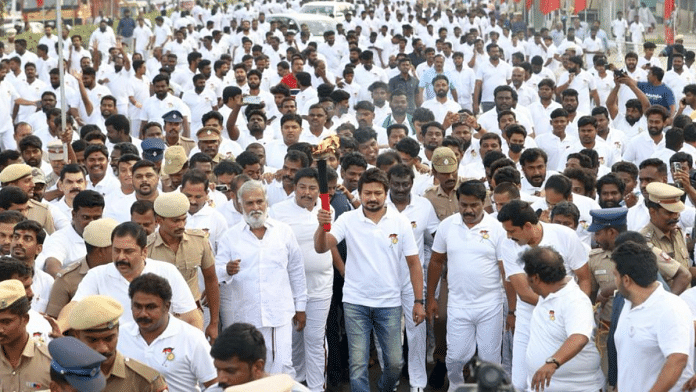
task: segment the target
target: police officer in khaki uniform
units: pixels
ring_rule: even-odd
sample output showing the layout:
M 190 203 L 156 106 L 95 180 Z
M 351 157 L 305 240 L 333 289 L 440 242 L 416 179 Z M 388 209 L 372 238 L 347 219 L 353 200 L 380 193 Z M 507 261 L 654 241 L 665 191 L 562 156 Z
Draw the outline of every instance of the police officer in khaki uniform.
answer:
M 119 223 L 111 218 L 103 218 L 91 222 L 86 226 L 83 232 L 83 238 L 85 242 L 87 252 L 86 256 L 62 270 L 57 274 L 52 288 L 48 304 L 45 313 L 52 317 L 57 318 L 63 307 L 69 303 L 77 290 L 79 284 L 90 269 L 100 265 L 108 264 L 112 262 L 111 241 L 111 234 L 113 230 Z
M 4 168 L 0 174 L 0 182 L 3 187 L 10 185 L 18 187 L 28 194 L 30 198 L 28 206 L 27 218 L 35 221 L 42 225 L 48 234 L 55 232 L 55 227 L 53 218 L 47 206 L 33 199 L 34 184 L 31 166 L 24 164 L 11 164 Z
M 108 359 L 101 364 L 101 371 L 106 377 L 106 388 L 102 391 L 109 392 L 137 391 L 148 392 L 159 392 L 167 390 L 166 382 L 157 371 L 135 360 L 125 357 L 116 349 L 118 341 L 119 327 L 119 317 L 123 314 L 123 309 L 119 302 L 109 296 L 93 295 L 85 298 L 74 306 L 69 315 L 69 325 L 78 339 Z
M 170 192 L 179 188 L 181 184 L 184 174 L 188 169 L 189 166 L 187 153 L 182 146 L 171 146 L 165 151 L 162 165 L 161 174 L 162 187 L 164 192 Z
M 234 160 L 234 156 L 229 152 L 223 155 L 219 152 L 222 141 L 221 132 L 219 129 L 212 127 L 204 127 L 200 129 L 196 133 L 198 140 L 198 146 L 201 152 L 211 157 L 215 165 L 219 163 L 223 160 Z
M 434 208 L 437 216 L 440 221 L 458 212 L 458 200 L 456 196 L 456 190 L 458 183 L 458 169 L 459 165 L 454 151 L 448 147 L 439 147 L 434 150 L 431 162 L 434 176 L 441 184 L 430 188 L 425 192 L 423 196 L 430 201 Z
M 30 301 L 27 297 L 24 286 L 19 280 L 11 279 L 0 282 L 0 323 L 1 327 L 0 342 L 0 391 L 34 391 L 48 388 L 50 381 L 50 368 L 51 358 L 47 346 L 38 339 L 31 339 L 26 329 L 29 318 Z
M 680 198 L 685 193 L 676 187 L 662 183 L 654 182 L 647 185 L 646 190 L 648 194 L 647 206 L 649 211 L 650 221 L 640 232 L 644 235 L 648 243 L 661 250 L 674 259 L 682 266 L 688 269 L 691 265 L 684 235 L 678 226 L 679 214 L 686 208 Z M 673 293 L 678 295 L 691 285 L 679 290 L 673 289 Z
M 156 220 L 159 227 L 157 231 L 151 235 L 148 247 L 148 258 L 164 261 L 174 264 L 184 277 L 195 299 L 199 309 L 203 310 L 201 302 L 202 296 L 199 288 L 198 271 L 199 267 L 204 278 L 205 288 L 205 301 L 210 312 L 210 321 L 205 330 L 207 336 L 214 340 L 217 336 L 218 328 L 220 295 L 217 276 L 215 270 L 215 258 L 206 232 L 202 230 L 185 229 L 187 215 L 190 205 L 188 198 L 180 192 L 161 193 L 155 201 L 154 206 Z
M 183 120 L 183 116 L 178 110 L 173 110 L 163 115 L 164 129 L 165 134 L 164 139 L 167 146 L 173 146 L 177 145 L 183 147 L 187 156 L 196 145 L 195 141 L 181 135 L 181 131 Z

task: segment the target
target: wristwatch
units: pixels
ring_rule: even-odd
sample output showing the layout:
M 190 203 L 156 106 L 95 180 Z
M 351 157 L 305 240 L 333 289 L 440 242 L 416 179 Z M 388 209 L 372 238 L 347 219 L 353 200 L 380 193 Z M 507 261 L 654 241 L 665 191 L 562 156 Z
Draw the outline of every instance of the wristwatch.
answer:
M 511 316 L 516 317 L 516 310 L 509 310 L 508 313 L 508 315 L 513 315 Z
M 556 359 L 552 357 L 551 357 L 547 359 L 546 359 L 545 363 L 548 364 L 555 364 L 557 367 L 557 369 L 560 368 L 561 365 L 559 361 Z
M 424 299 L 414 299 L 414 304 L 418 303 L 422 305 L 426 304 Z

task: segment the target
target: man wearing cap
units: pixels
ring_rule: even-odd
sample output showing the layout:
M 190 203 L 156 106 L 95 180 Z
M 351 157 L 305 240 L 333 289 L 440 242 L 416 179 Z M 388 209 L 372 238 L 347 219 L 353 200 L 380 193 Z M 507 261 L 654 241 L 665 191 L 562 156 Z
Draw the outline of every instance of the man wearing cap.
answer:
M 30 198 L 33 196 L 34 185 L 31 166 L 21 163 L 12 164 L 4 168 L 0 174 L 0 182 L 3 187 L 10 185 L 17 186 L 29 195 Z M 48 234 L 52 234 L 56 231 L 52 215 L 47 206 L 32 199 L 30 199 L 28 205 L 27 218 L 35 221 L 42 225 Z
M 165 135 L 164 140 L 167 146 L 171 146 L 178 145 L 184 148 L 187 156 L 196 145 L 195 141 L 187 137 L 182 136 L 181 133 L 183 118 L 182 114 L 175 109 L 164 114 L 163 118 Z
M 28 265 L 22 261 L 12 257 L 0 257 L 0 282 L 12 279 L 18 280 L 23 284 L 27 297 L 31 303 L 34 297 L 33 284 L 34 270 Z M 27 331 L 32 339 L 38 339 L 44 343 L 50 342 L 50 335 L 54 332 L 50 323 L 35 309 L 29 309 L 29 320 L 26 327 Z
M 681 196 L 685 193 L 682 190 L 667 184 L 656 182 L 652 182 L 645 187 L 648 195 L 646 202 L 650 217 L 650 221 L 640 232 L 645 236 L 647 241 L 663 251 L 673 258 L 681 265 L 688 269 L 691 265 L 683 231 L 678 226 L 680 214 L 685 208 L 684 204 L 681 200 Z
M 181 99 L 169 93 L 169 77 L 159 74 L 152 79 L 152 87 L 155 95 L 148 97 L 142 104 L 140 114 L 141 124 L 141 135 L 148 121 L 157 121 L 163 123 L 160 119 L 167 113 L 171 114 L 172 109 L 178 111 L 183 124 L 182 135 L 188 137 L 190 133 L 189 121 L 190 113 L 189 107 L 185 105 Z
M 46 198 L 48 198 L 50 193 L 55 191 L 61 169 L 65 164 L 63 151 L 63 145 L 60 140 L 50 141 L 47 145 L 48 159 L 53 171 L 46 173 Z M 60 196 L 58 193 L 56 197 Z M 54 197 L 50 198 L 54 200 Z
M 439 147 L 434 150 L 431 162 L 432 162 L 433 176 L 439 181 L 439 185 L 430 188 L 422 195 L 431 202 L 435 210 L 437 217 L 441 221 L 457 212 L 459 208 L 455 190 L 458 184 L 458 162 L 454 151 L 448 147 Z
M 47 345 L 52 358 L 50 375 L 51 381 L 51 391 L 70 391 L 71 389 L 78 392 L 82 392 L 103 391 L 106 385 L 106 380 L 103 373 L 100 370 L 102 364 L 107 358 L 92 349 L 84 343 L 71 336 L 58 338 L 52 341 Z
M 115 227 L 112 233 L 112 263 L 91 268 L 80 283 L 72 301 L 64 307 L 58 319 L 59 323 L 67 317 L 75 303 L 90 295 L 107 295 L 118 300 L 124 307 L 130 307 L 130 299 L 128 295 L 128 284 L 139 275 L 150 272 L 155 273 L 167 279 L 172 287 L 187 287 L 187 283 L 175 266 L 169 263 L 147 258 L 147 236 L 145 230 L 135 222 L 125 222 Z M 176 316 L 200 329 L 203 327 L 202 318 L 190 290 L 175 290 L 173 298 L 171 312 Z M 123 317 L 124 321 L 134 321 L 129 311 Z
M 223 148 L 224 144 L 233 143 L 230 141 L 222 141 L 220 130 L 215 127 L 204 127 L 197 131 L 198 144 L 198 151 L 195 149 L 191 151 L 192 156 L 197 152 L 202 152 L 212 158 L 215 165 L 224 159 L 234 159 L 234 156 L 230 148 Z
M 3 327 L 0 336 L 0 390 L 7 391 L 26 391 L 30 385 L 33 390 L 44 389 L 50 385 L 50 377 L 49 373 L 51 358 L 47 346 L 38 340 L 31 339 L 26 329 L 29 318 L 30 303 L 23 285 L 20 281 L 13 279 L 0 282 L 0 323 Z
M 186 281 L 199 309 L 203 310 L 201 301 L 206 302 L 209 313 L 210 322 L 206 328 L 206 335 L 213 340 L 217 337 L 218 328 L 220 295 L 215 268 L 215 258 L 206 232 L 202 230 L 185 229 L 190 204 L 187 196 L 179 192 L 161 193 L 155 201 L 154 206 L 156 220 L 159 227 L 149 242 L 148 249 L 148 257 L 154 259 L 168 262 L 176 266 Z M 205 298 L 203 298 L 199 288 L 198 269 L 202 273 L 205 286 Z
M 44 270 L 52 276 L 54 276 L 62 269 L 85 256 L 85 248 L 84 241 L 82 237 L 84 229 L 87 224 L 102 217 L 104 206 L 104 199 L 98 192 L 90 190 L 85 190 L 78 193 L 73 200 L 72 220 L 72 224 L 58 231 L 48 238 L 45 244 L 44 249 L 38 261 L 38 266 Z
M 143 158 L 152 162 L 155 163 L 156 172 L 160 173 L 161 171 L 162 161 L 164 156 L 164 152 L 167 147 L 165 143 L 162 139 L 158 138 L 149 138 L 142 141 L 142 154 Z
M 170 146 L 164 153 L 162 168 L 162 189 L 166 192 L 177 190 L 181 184 L 184 173 L 188 170 L 189 166 L 187 155 L 184 146 Z
M 106 147 L 111 151 L 114 145 L 123 142 L 129 142 L 135 145 L 139 151 L 143 150 L 141 146 L 142 141 L 139 139 L 131 135 L 130 121 L 124 114 L 113 114 L 107 118 L 104 122 L 107 139 Z
M 172 288 L 166 279 L 151 273 L 147 273 L 135 278 L 129 286 L 130 308 L 136 323 L 124 324 L 120 333 L 118 349 L 124 355 L 141 361 L 161 373 L 166 380 L 171 392 L 200 392 L 199 383 L 206 388 L 211 387 L 216 381 L 216 371 L 209 353 L 210 346 L 203 332 L 170 315 L 169 310 L 171 304 Z
M 167 386 L 162 376 L 155 370 L 138 361 L 123 356 L 117 349 L 120 328 L 119 319 L 123 312 L 123 308 L 119 302 L 111 297 L 100 295 L 93 295 L 84 298 L 74 306 L 68 317 L 69 329 L 73 330 L 76 338 L 106 358 L 100 368 L 106 379 L 106 386 L 104 392 L 140 391 L 159 392 L 167 390 Z
M 76 292 L 79 284 L 90 269 L 100 265 L 111 263 L 112 259 L 111 246 L 111 234 L 113 230 L 119 223 L 111 218 L 103 218 L 92 221 L 84 228 L 83 235 L 86 251 L 86 255 L 70 265 L 56 274 L 55 280 L 51 289 L 50 295 L 46 309 L 46 314 L 57 319 L 63 307 L 69 303 Z

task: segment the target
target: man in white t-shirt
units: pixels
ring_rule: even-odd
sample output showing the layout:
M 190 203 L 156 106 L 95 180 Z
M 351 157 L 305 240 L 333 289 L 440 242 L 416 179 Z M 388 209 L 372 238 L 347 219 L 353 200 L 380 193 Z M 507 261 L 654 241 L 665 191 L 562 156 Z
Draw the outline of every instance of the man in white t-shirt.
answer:
M 379 383 L 382 390 L 389 391 L 395 387 L 401 373 L 401 301 L 402 281 L 400 277 L 400 263 L 408 263 L 411 282 L 415 296 L 413 318 L 416 325 L 424 321 L 423 276 L 418 247 L 415 241 L 411 223 L 397 211 L 385 207 L 388 185 L 386 174 L 377 168 L 367 169 L 361 176 L 358 185 L 362 207 L 342 214 L 332 226 L 330 233 L 324 232 L 323 225 L 331 223 L 332 217 L 330 211 L 320 210 L 318 216 L 319 225 L 315 234 L 315 251 L 324 252 L 346 239 L 347 257 L 343 292 L 344 310 L 350 357 L 350 377 L 352 390 L 370 391 L 368 369 L 370 338 L 373 328 L 384 354 L 384 370 Z
M 527 376 L 528 384 L 532 390 L 557 391 L 561 392 L 602 390 L 605 380 L 600 365 L 600 356 L 594 341 L 594 314 L 591 301 L 570 276 L 567 276 L 563 258 L 557 251 L 549 247 L 535 247 L 524 252 L 521 257 L 532 290 L 539 296 L 537 305 L 533 311 L 530 327 L 530 337 L 526 355 Z
M 517 295 L 517 308 L 509 310 L 508 318 L 516 317 L 513 347 L 512 372 L 512 382 L 515 387 L 524 391 L 528 387 L 527 372 L 525 361 L 530 331 L 530 324 L 533 310 L 539 300 L 539 296 L 530 288 L 527 276 L 524 271 L 524 263 L 519 257 L 528 247 L 550 246 L 557 250 L 563 257 L 567 275 L 577 278 L 579 287 L 589 296 L 591 288 L 591 278 L 588 263 L 588 252 L 573 230 L 561 225 L 540 222 L 535 212 L 529 203 L 519 200 L 513 200 L 500 210 L 497 217 L 510 238 L 502 243 L 502 257 L 505 275 Z
M 446 361 L 450 385 L 449 390 L 453 391 L 464 385 L 463 370 L 465 365 L 473 356 L 478 345 L 478 355 L 482 360 L 500 364 L 504 320 L 503 315 L 502 245 L 506 238 L 506 234 L 501 225 L 496 219 L 484 212 L 486 189 L 483 183 L 476 179 L 462 183 L 457 190 L 459 214 L 454 214 L 440 223 L 432 248 L 431 261 L 428 268 L 428 315 L 432 320 L 439 310 L 435 293 L 445 262 L 448 267 L 447 338 L 448 343 Z
M 169 314 L 172 297 L 172 287 L 166 279 L 153 273 L 147 273 L 136 278 L 129 284 L 130 309 L 135 322 L 124 324 L 120 330 L 117 348 L 124 356 L 137 360 L 155 369 L 165 378 L 170 392 L 200 392 L 199 383 L 207 388 L 214 384 L 217 376 L 210 353 L 210 345 L 202 331 Z
M 683 386 L 694 374 L 693 364 L 694 356 L 694 327 L 693 318 L 687 304 L 680 298 L 666 291 L 656 280 L 658 269 L 654 253 L 646 246 L 627 241 L 615 249 L 611 257 L 616 266 L 614 277 L 619 291 L 625 298 L 625 303 L 619 316 L 614 337 L 616 347 L 618 368 L 617 383 L 623 391 L 652 390 L 681 391 Z

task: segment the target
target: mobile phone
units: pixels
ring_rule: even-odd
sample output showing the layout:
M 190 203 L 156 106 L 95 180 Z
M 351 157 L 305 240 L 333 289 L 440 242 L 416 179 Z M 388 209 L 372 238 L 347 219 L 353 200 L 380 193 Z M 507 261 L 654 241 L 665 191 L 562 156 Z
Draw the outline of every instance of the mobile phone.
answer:
M 680 162 L 673 162 L 672 165 L 672 171 L 675 172 L 683 170 Z
M 217 185 L 215 186 L 215 190 L 221 192 L 228 192 L 229 190 L 229 186 L 225 184 L 220 184 L 222 185 Z
M 261 97 L 259 96 L 244 95 L 242 101 L 243 105 L 258 104 L 262 103 L 261 102 Z
M 291 89 L 290 91 L 292 96 L 295 96 L 299 94 L 301 90 L 299 89 Z
M 463 112 L 459 113 L 459 121 L 460 123 L 464 123 L 468 117 L 469 116 L 466 112 Z

